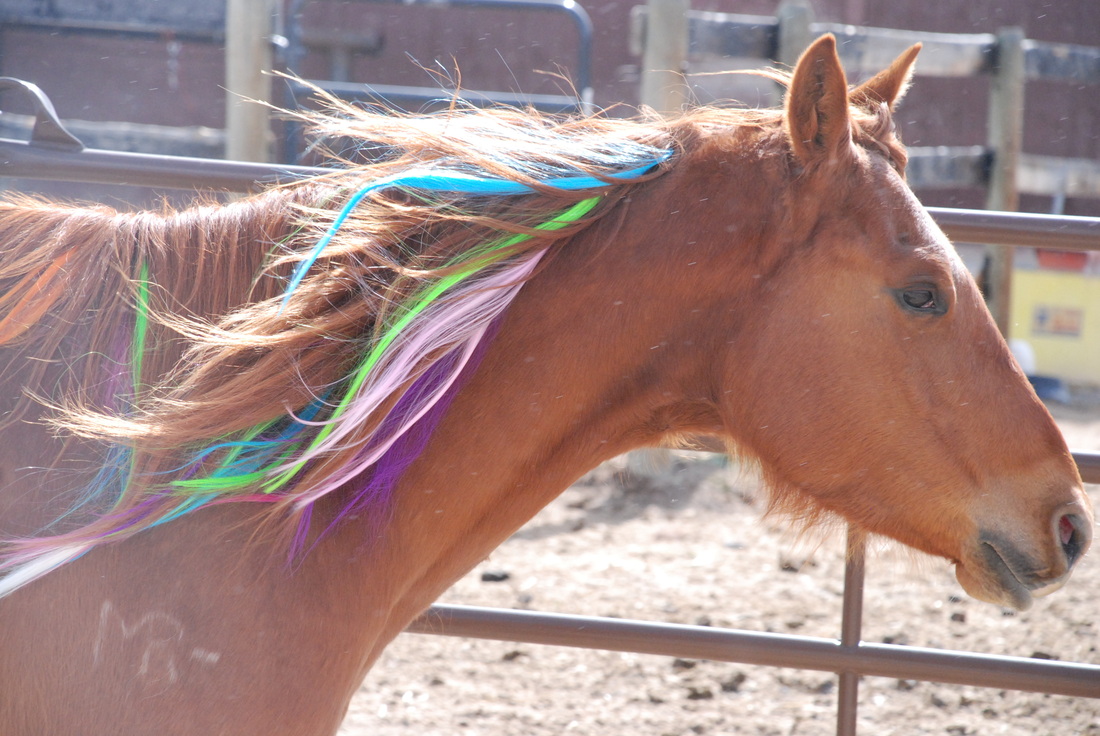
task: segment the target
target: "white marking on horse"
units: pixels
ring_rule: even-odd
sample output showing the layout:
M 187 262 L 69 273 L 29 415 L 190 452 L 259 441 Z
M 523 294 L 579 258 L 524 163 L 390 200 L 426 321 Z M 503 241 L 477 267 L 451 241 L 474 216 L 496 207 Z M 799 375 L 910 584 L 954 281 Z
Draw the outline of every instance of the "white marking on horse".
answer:
M 98 627 L 92 653 L 93 665 L 97 667 L 111 659 L 121 660 L 120 664 L 132 663 L 136 669 L 134 673 L 144 686 L 170 686 L 179 681 L 179 671 L 176 661 L 176 656 L 184 635 L 183 625 L 174 615 L 161 611 L 149 611 L 135 621 L 127 622 L 117 610 L 113 603 L 108 600 L 101 605 Z
M 214 665 L 220 660 L 221 655 L 219 652 L 215 652 L 199 648 L 194 648 L 191 652 L 190 658 L 203 664 Z

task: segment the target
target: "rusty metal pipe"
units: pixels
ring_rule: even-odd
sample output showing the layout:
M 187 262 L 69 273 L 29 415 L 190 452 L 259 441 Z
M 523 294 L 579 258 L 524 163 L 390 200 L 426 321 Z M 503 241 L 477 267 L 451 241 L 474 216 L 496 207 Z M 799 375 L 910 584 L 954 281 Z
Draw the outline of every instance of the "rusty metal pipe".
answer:
M 866 535 L 849 524 L 847 535 L 840 646 L 849 649 L 858 648 L 861 644 L 865 569 Z M 845 670 L 838 673 L 837 718 L 836 736 L 855 736 L 857 732 L 857 720 L 860 676 L 856 671 Z
M 437 604 L 408 626 L 408 632 L 585 648 L 831 672 L 848 671 L 862 675 L 1048 693 L 1079 697 L 1100 698 L 1100 666 L 894 645 L 863 643 L 855 647 L 844 647 L 836 640 L 662 623 Z

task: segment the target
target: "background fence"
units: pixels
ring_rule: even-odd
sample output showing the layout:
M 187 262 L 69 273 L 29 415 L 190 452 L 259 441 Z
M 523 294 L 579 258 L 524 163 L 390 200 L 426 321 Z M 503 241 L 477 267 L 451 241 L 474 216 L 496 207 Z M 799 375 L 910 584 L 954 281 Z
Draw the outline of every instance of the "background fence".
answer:
M 706 90 L 709 76 L 687 78 L 692 67 L 702 65 L 711 72 L 723 65 L 731 70 L 744 66 L 744 60 L 765 60 L 792 66 L 813 39 L 828 32 L 836 36 L 843 66 L 855 79 L 883 69 L 906 48 L 919 41 L 923 46 L 915 71 L 918 76 L 954 78 L 984 76 L 990 79 L 986 145 L 961 147 L 910 147 L 907 175 L 914 190 L 984 188 L 986 208 L 1014 212 L 1023 193 L 1051 197 L 1051 209 L 1058 215 L 1067 197 L 1100 198 L 1100 161 L 1025 154 L 1022 149 L 1026 86 L 1030 82 L 1053 81 L 1074 83 L 1077 95 L 1100 84 L 1100 48 L 1026 40 L 1022 28 L 1004 28 L 996 33 L 960 34 L 916 32 L 815 21 L 812 5 L 805 0 L 785 0 L 774 18 L 690 10 L 689 0 L 649 0 L 648 5 L 634 7 L 632 38 L 633 50 L 643 58 L 642 101 L 660 111 L 675 111 Z M 986 299 L 1003 334 L 1009 334 L 1013 251 L 994 244 L 987 252 Z
M 830 639 L 634 621 L 451 606 L 434 606 L 409 627 L 410 632 L 580 647 L 833 672 L 839 677 L 837 734 L 848 736 L 856 732 L 859 677 L 864 675 L 1020 690 L 1100 699 L 1100 665 L 1041 660 L 863 642 L 861 638 L 864 561 L 861 535 L 850 534 L 839 639 Z M 2 84 L 31 93 L 37 103 L 34 132 L 29 142 L 0 139 L 0 176 L 58 179 L 189 189 L 205 186 L 232 191 L 250 191 L 258 182 L 300 177 L 320 170 L 279 166 L 87 150 L 56 121 L 49 101 L 34 88 L 9 79 Z M 1071 217 L 943 209 L 932 209 L 932 214 L 952 238 L 1010 245 L 1044 245 L 1061 249 L 1100 250 L 1100 218 Z M 1100 482 L 1100 453 L 1074 453 L 1086 482 Z

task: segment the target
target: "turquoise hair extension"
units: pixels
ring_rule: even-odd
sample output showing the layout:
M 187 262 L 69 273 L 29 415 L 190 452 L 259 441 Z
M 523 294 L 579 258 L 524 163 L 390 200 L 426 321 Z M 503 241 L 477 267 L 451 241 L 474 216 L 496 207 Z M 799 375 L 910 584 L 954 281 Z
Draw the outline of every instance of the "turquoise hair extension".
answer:
M 533 187 L 512 180 L 431 169 L 413 169 L 376 180 L 360 188 L 348 201 L 307 257 L 297 267 L 288 284 L 283 302 L 284 307 L 309 270 L 355 208 L 372 192 L 394 187 L 411 190 L 486 196 L 502 196 L 537 193 Z M 566 191 L 578 191 L 609 186 L 607 181 L 590 176 L 552 177 L 539 182 L 545 186 Z M 641 176 L 672 155 L 672 151 L 661 151 L 657 157 L 643 166 L 610 174 L 608 178 L 628 180 Z
M 257 440 L 263 433 L 271 430 L 287 418 L 280 417 L 248 430 L 240 440 L 231 440 L 208 447 L 196 454 L 188 465 L 196 466 L 210 456 L 223 450 L 228 451 L 217 467 L 205 478 L 176 479 L 170 482 L 172 487 L 185 490 L 216 491 L 230 490 L 260 482 L 271 473 L 268 466 L 281 466 L 300 446 L 300 442 L 291 442 L 306 429 L 325 405 L 323 399 L 316 399 L 298 415 L 291 417 L 286 427 L 274 438 L 267 440 Z
M 196 479 L 173 480 L 170 484 L 173 488 L 190 492 L 199 492 L 168 514 L 150 525 L 155 526 L 169 522 L 218 498 L 220 492 L 240 488 L 240 479 L 247 478 L 252 482 L 261 482 L 267 473 L 259 469 L 274 455 L 278 454 L 276 464 L 283 462 L 299 447 L 298 443 L 285 446 L 286 442 L 306 428 L 304 423 L 313 420 L 325 404 L 322 399 L 311 402 L 301 414 L 288 424 L 274 441 L 255 441 L 256 437 L 273 428 L 281 419 L 276 419 L 250 429 L 241 440 L 224 443 L 207 448 L 192 460 L 192 465 L 223 449 L 230 451 L 208 478 Z M 234 482 L 229 486 L 218 487 L 218 478 L 231 478 Z
M 353 372 L 341 399 L 298 460 L 291 458 L 300 448 L 289 444 L 285 439 L 254 441 L 267 427 L 253 428 L 238 442 L 231 441 L 203 450 L 192 459 L 195 464 L 221 449 L 229 449 L 229 453 L 212 472 L 203 477 L 175 480 L 170 484 L 180 492 L 223 493 L 258 485 L 264 494 L 272 494 L 285 487 L 300 474 L 310 457 L 315 457 L 367 379 L 390 347 L 410 324 L 443 295 L 462 282 L 496 263 L 504 257 L 508 248 L 530 239 L 530 235 L 518 234 L 473 250 L 448 266 L 460 265 L 464 261 L 479 259 L 478 265 L 455 272 L 426 287 L 403 307 L 394 323 L 385 331 Z M 534 187 L 510 180 L 435 169 L 413 169 L 373 181 L 360 188 L 345 204 L 324 234 L 291 276 L 283 300 L 284 307 L 309 270 L 355 209 L 370 193 L 393 187 L 417 191 L 455 193 L 479 196 L 502 196 L 537 193 Z M 549 231 L 560 229 L 582 218 L 600 202 L 600 196 L 582 200 L 535 229 Z M 540 184 L 565 191 L 576 191 L 608 186 L 609 181 L 591 176 L 560 176 L 541 180 Z M 612 173 L 607 178 L 628 180 L 641 176 L 672 155 L 672 151 L 659 151 L 649 163 L 626 170 Z M 235 459 L 247 449 L 252 450 L 252 458 L 264 457 L 273 461 L 245 472 L 234 472 Z M 300 423 L 295 423 L 296 434 L 306 427 Z

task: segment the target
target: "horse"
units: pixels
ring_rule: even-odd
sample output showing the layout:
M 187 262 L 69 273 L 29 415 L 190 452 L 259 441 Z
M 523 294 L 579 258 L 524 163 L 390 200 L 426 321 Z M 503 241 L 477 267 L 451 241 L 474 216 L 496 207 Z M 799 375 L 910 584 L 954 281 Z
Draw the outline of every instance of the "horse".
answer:
M 810 45 L 791 73 L 770 73 L 787 86 L 785 105 L 777 110 L 697 109 L 673 119 L 547 118 L 514 109 L 399 118 L 335 105 L 317 124 L 342 147 L 345 169 L 234 201 L 141 213 L 8 196 L 0 207 L 0 368 L 3 372 L 0 516 L 0 732 L 7 734 L 332 734 L 354 693 L 383 648 L 440 594 L 585 471 L 625 451 L 709 435 L 760 466 L 774 510 L 807 524 L 834 517 L 953 563 L 962 588 L 976 598 L 1021 610 L 1064 583 L 1091 540 L 1092 514 L 1066 443 L 996 330 L 973 279 L 904 181 L 906 158 L 891 117 L 909 82 L 917 47 L 859 86 L 849 87 L 831 36 Z

